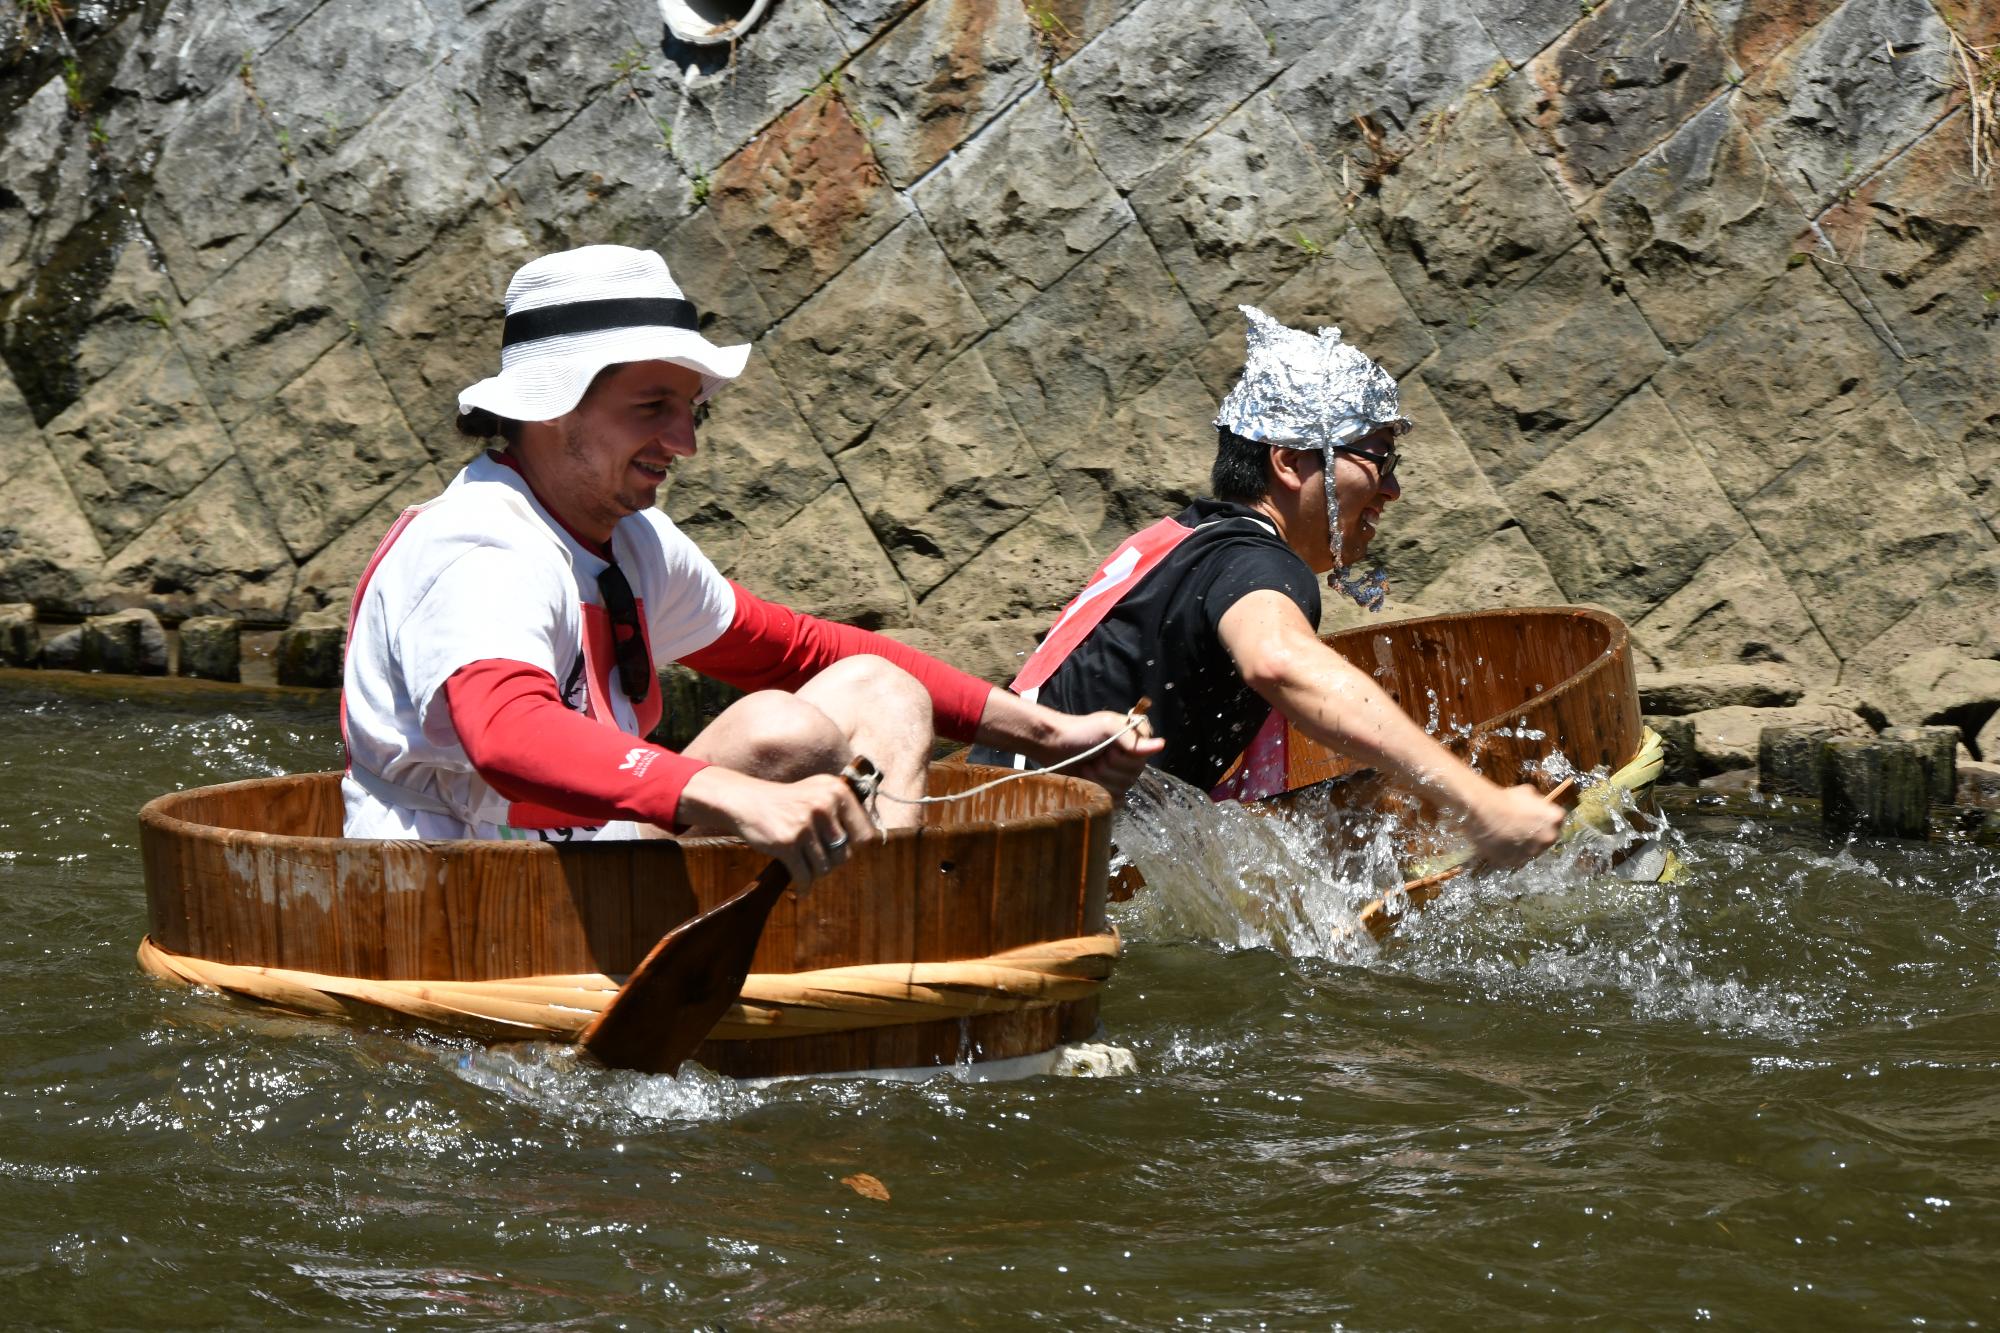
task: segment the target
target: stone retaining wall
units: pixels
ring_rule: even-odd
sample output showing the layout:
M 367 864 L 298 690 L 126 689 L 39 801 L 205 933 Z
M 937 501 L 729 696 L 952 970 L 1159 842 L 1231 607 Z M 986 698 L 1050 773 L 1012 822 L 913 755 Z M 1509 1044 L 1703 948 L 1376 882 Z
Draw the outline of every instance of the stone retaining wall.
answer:
M 1297 323 L 1334 322 L 1402 378 L 1415 431 L 1379 549 L 1406 608 L 1592 601 L 1627 618 L 1651 667 L 1780 662 L 1806 684 L 1885 674 L 1918 650 L 2000 658 L 2000 191 L 1975 176 L 1966 87 L 1992 78 L 1953 44 L 1995 42 L 2000 12 L 1969 0 L 1421 0 L 1340 6 L 1307 0 L 782 0 L 734 50 L 667 46 L 649 0 L 125 0 L 46 30 L 0 15 L 0 594 L 60 617 L 131 607 L 276 625 L 342 601 L 395 511 L 436 492 L 469 452 L 449 428 L 455 392 L 497 364 L 499 294 L 514 267 L 544 250 L 601 240 L 661 248 L 718 337 L 758 344 L 662 503 L 729 573 L 763 593 L 928 643 L 998 676 L 1113 543 L 1202 490 L 1214 440 L 1208 422 L 1240 359 L 1242 300 Z

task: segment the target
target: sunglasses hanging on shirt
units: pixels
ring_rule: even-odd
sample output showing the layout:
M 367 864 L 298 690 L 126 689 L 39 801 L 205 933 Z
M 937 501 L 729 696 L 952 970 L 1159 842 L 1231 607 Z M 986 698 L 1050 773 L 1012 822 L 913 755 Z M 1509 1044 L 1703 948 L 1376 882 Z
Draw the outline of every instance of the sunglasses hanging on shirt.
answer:
M 621 685 L 628 698 L 636 703 L 646 697 L 652 686 L 653 671 L 650 655 L 640 621 L 636 599 L 630 584 L 618 566 L 610 563 L 597 577 L 598 588 L 610 625 Z

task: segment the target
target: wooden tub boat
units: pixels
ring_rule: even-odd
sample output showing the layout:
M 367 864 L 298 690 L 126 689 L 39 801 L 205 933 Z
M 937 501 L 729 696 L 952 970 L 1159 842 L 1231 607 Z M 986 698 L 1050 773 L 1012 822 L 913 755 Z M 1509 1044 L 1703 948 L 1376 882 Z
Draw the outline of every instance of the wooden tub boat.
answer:
M 1575 815 L 1593 826 L 1606 823 L 1605 808 L 1630 796 L 1643 807 L 1659 767 L 1657 742 L 1643 727 L 1629 633 L 1617 616 L 1588 607 L 1506 609 L 1416 618 L 1329 634 L 1322 639 L 1370 676 L 1408 713 L 1460 757 L 1501 786 L 1528 782 L 1550 791 L 1563 777 L 1549 761 L 1558 754 L 1575 773 L 1604 772 L 1614 780 L 1586 791 Z M 1326 817 L 1330 850 L 1369 831 L 1371 821 L 1352 817 L 1364 813 L 1394 815 L 1401 821 L 1406 885 L 1362 910 L 1361 923 L 1378 937 L 1386 933 L 1401 910 L 1431 900 L 1453 872 L 1450 843 L 1438 830 L 1436 809 L 1389 785 L 1380 774 L 1336 753 L 1286 723 L 1282 790 L 1249 803 L 1256 810 Z M 1123 901 L 1145 883 L 1135 867 L 1123 864 L 1112 878 L 1112 898 Z
M 150 926 L 139 960 L 154 975 L 234 992 L 302 1012 L 400 1018 L 489 1038 L 572 1041 L 667 930 L 734 895 L 768 863 L 734 838 L 579 843 L 346 840 L 337 773 L 318 773 L 181 791 L 154 799 L 140 813 Z M 859 850 L 839 871 L 780 897 L 761 936 L 742 995 L 694 1054 L 708 1068 L 738 1077 L 765 1077 L 1021 1059 L 1088 1037 L 1097 1025 L 1097 991 L 1118 948 L 1104 921 L 1111 803 L 1102 788 L 1058 775 L 1034 774 L 956 803 L 924 807 L 926 823 Z M 931 795 L 964 793 L 1005 771 L 938 764 L 930 772 Z
M 1644 734 L 1628 630 L 1616 615 L 1583 607 L 1509 609 L 1424 617 L 1326 635 L 1325 641 L 1370 676 L 1410 715 L 1491 780 L 1506 786 L 1543 778 L 1548 757 L 1559 752 L 1575 771 L 1618 770 L 1638 755 Z M 1287 726 L 1285 800 L 1321 784 L 1354 778 L 1360 766 Z

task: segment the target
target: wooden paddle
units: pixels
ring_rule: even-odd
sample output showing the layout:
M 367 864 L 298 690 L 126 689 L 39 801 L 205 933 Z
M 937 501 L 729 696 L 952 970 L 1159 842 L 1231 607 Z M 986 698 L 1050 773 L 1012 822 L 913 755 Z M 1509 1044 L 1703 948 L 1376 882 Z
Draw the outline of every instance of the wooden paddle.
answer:
M 616 994 L 579 1035 L 578 1044 L 605 1065 L 651 1073 L 674 1074 L 738 998 L 769 914 L 792 880 L 784 864 L 774 859 L 750 884 L 716 906 L 674 927 L 656 943 Z M 879 774 L 868 760 L 859 757 L 843 775 L 864 803 Z
M 749 885 L 713 908 L 676 926 L 658 941 L 600 1013 L 581 1032 L 577 1043 L 605 1065 L 651 1073 L 675 1073 L 739 996 L 764 925 L 774 905 L 791 882 L 790 872 L 775 859 Z
M 1469 871 L 1485 867 L 1469 856 L 1465 861 L 1433 874 L 1409 881 L 1363 907 L 1359 915 L 1359 923 L 1378 941 L 1385 938 L 1405 915 L 1418 911 L 1441 895 L 1446 884 Z M 1549 801 L 1558 801 L 1575 786 L 1574 777 L 1566 779 L 1546 795 Z M 1388 904 L 1393 900 L 1401 900 L 1403 906 L 1392 912 Z
M 717 906 L 673 928 L 653 947 L 602 1011 L 579 1033 L 578 1044 L 606 1065 L 652 1073 L 675 1073 L 740 994 L 767 917 L 790 882 L 789 872 L 774 860 L 752 883 Z M 841 775 L 864 806 L 879 785 L 882 773 L 868 758 L 859 755 Z M 1131 712 L 1143 717 L 1151 701 L 1142 697 Z

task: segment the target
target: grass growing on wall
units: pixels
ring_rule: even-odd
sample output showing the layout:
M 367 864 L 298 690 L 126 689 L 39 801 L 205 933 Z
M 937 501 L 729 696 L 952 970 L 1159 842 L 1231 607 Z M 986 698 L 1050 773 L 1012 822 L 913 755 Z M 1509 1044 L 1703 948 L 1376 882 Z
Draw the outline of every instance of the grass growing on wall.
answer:
M 70 9 L 60 0 L 15 0 L 15 4 L 21 15 L 24 31 L 31 29 L 37 33 L 51 29 L 60 30 L 61 26 L 71 15 Z
M 1996 157 L 2000 157 L 2000 60 L 1996 60 L 1994 46 L 1976 47 L 1964 40 L 1955 28 L 1947 25 L 1956 62 L 1955 71 L 1966 98 L 1971 122 L 1969 135 L 1972 174 L 1982 185 L 1989 179 Z

